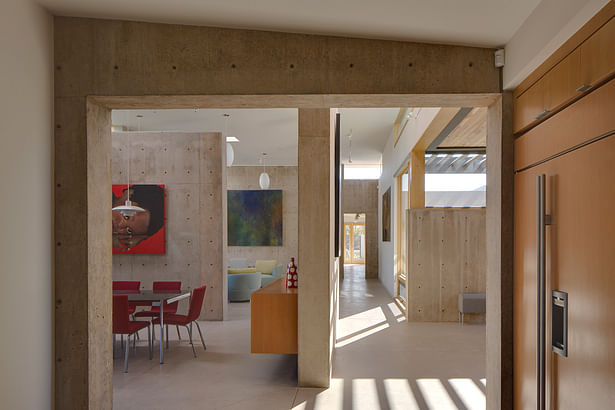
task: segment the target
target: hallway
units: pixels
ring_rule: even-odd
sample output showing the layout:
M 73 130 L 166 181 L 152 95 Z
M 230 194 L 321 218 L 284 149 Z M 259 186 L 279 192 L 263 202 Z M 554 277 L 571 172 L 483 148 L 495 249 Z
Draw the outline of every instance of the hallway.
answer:
M 364 279 L 364 265 L 346 265 L 340 293 L 340 319 L 337 329 L 337 339 L 331 388 L 314 394 L 315 389 L 300 389 L 295 400 L 295 409 L 438 409 L 485 409 L 485 326 L 481 324 L 468 324 L 462 327 L 456 323 L 408 323 L 378 279 Z

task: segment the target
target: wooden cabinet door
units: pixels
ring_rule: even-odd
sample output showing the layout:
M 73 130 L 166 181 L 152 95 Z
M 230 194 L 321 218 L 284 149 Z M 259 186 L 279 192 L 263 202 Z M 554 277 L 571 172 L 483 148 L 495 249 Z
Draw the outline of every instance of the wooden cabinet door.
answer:
M 563 106 L 581 92 L 578 89 L 582 82 L 581 78 L 580 69 L 581 64 L 580 57 L 581 55 L 580 48 L 577 48 L 548 72 L 544 77 L 545 87 L 544 106 L 546 110 L 553 111 Z
M 589 38 L 580 46 L 581 68 L 581 76 L 582 85 L 588 85 L 593 86 L 615 72 L 615 18 L 613 18 L 603 26 Z
M 615 156 L 615 134 L 519 173 L 515 175 L 513 312 L 514 404 L 515 409 L 536 408 L 536 248 L 536 175 L 546 174 L 546 212 L 552 216 L 552 224 L 547 227 L 546 238 L 546 387 L 547 408 L 560 409 L 612 409 L 615 402 L 615 239 L 615 170 L 613 163 Z M 568 357 L 561 357 L 551 351 L 551 290 L 560 290 L 568 293 Z
M 529 125 L 538 119 L 541 114 L 545 111 L 544 97 L 545 91 L 545 77 L 543 77 L 524 92 L 517 98 L 514 105 L 513 120 L 513 131 L 517 132 Z

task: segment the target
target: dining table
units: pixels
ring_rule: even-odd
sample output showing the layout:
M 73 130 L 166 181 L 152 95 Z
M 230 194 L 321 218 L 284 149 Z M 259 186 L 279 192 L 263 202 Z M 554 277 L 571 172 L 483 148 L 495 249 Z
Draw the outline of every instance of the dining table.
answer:
M 191 290 L 187 289 L 181 289 L 180 291 L 162 290 L 153 290 L 141 289 L 139 290 L 113 290 L 113 295 L 128 295 L 128 302 L 151 302 L 153 306 L 160 306 L 160 359 L 160 364 L 163 364 L 164 360 L 164 350 L 163 346 L 164 342 L 164 310 L 162 307 L 165 301 L 168 304 L 176 302 L 191 297 Z

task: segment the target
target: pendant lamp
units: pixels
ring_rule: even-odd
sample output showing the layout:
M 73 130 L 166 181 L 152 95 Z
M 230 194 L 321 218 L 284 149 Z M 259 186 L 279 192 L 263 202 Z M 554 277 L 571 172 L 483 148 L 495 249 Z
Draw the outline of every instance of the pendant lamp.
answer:
M 259 178 L 259 184 L 261 188 L 261 189 L 265 190 L 269 188 L 270 182 L 270 178 L 268 174 L 266 172 L 266 164 L 265 166 L 266 158 L 267 153 L 263 153 L 262 155 L 263 171 L 260 175 Z
M 225 117 L 225 135 L 224 135 L 226 142 L 226 156 L 227 162 L 226 160 L 227 167 L 231 167 L 233 163 L 234 159 L 234 150 L 232 146 L 229 141 L 229 139 L 233 138 L 238 141 L 236 137 L 229 137 L 228 130 L 228 122 L 230 118 L 230 114 L 226 113 L 222 115 Z
M 126 189 L 127 193 L 127 198 L 124 205 L 119 206 L 112 208 L 112 211 L 118 211 L 127 219 L 133 216 L 139 212 L 146 212 L 143 208 L 133 205 L 130 199 L 130 143 L 129 139 L 130 133 L 126 134 L 128 138 L 127 151 L 128 156 L 127 187 Z M 143 116 L 141 115 L 137 115 L 138 121 L 138 131 L 140 131 L 140 121 Z

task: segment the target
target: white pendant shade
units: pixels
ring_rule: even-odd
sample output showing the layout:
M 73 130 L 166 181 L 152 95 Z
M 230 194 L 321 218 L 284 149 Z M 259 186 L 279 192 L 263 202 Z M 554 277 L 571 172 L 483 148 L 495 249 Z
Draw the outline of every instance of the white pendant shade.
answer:
M 231 167 L 233 163 L 234 159 L 234 150 L 231 143 L 226 143 L 226 151 L 227 167 Z
M 265 172 L 264 172 L 260 174 L 259 179 L 259 184 L 262 190 L 263 189 L 264 190 L 269 188 L 270 183 L 270 179 L 268 174 Z
M 118 211 L 125 217 L 130 217 L 134 215 L 139 212 L 145 212 L 145 209 L 142 208 L 137 206 L 132 205 L 131 201 L 126 199 L 125 204 L 126 205 L 119 206 L 112 208 L 112 211 Z

